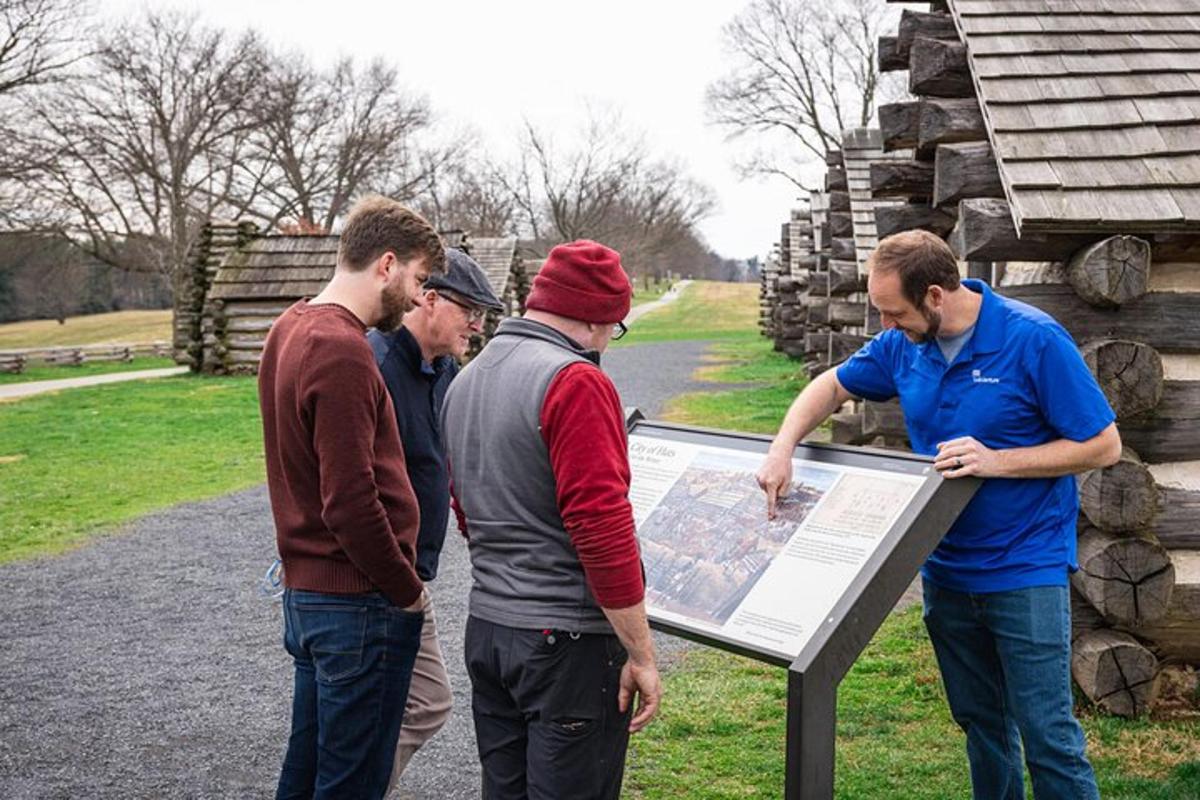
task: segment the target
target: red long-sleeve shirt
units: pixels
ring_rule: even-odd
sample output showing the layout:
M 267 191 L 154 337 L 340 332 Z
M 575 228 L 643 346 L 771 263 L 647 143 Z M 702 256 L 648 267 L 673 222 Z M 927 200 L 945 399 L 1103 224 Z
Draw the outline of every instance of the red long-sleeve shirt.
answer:
M 636 605 L 644 598 L 644 585 L 632 507 L 628 498 L 631 476 L 629 467 L 623 410 L 612 382 L 592 364 L 577 363 L 564 368 L 549 385 L 540 414 L 541 429 L 555 477 L 558 506 L 567 531 L 578 554 L 590 589 L 600 607 L 618 609 Z
M 359 318 L 339 305 L 310 305 L 303 301 L 292 306 L 274 324 L 265 345 L 258 373 L 269 491 L 287 587 L 329 593 L 361 593 L 380 590 L 399 606 L 412 605 L 423 589 L 414 567 L 419 510 L 408 476 L 394 412 Z

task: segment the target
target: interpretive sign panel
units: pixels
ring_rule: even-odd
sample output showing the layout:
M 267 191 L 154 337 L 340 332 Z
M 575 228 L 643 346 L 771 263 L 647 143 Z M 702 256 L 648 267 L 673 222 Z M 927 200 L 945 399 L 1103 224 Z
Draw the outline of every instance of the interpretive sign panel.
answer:
M 831 445 L 800 445 L 794 454 L 792 491 L 778 503 L 776 519 L 767 519 L 765 497 L 754 478 L 770 443 L 766 437 L 700 429 L 645 420 L 630 414 L 629 453 L 632 470 L 631 493 L 645 570 L 647 611 L 653 627 L 790 668 L 787 798 L 832 798 L 834 721 L 838 683 L 979 485 L 976 479 L 944 480 L 929 459 L 908 453 Z
M 767 520 L 765 498 L 754 477 L 763 454 L 664 439 L 660 432 L 641 426 L 630 435 L 630 458 L 634 476 L 631 493 L 647 579 L 647 602 L 656 618 L 741 641 L 749 647 L 792 660 L 911 501 L 926 478 L 921 476 L 795 458 L 792 491 L 778 503 L 776 519 Z

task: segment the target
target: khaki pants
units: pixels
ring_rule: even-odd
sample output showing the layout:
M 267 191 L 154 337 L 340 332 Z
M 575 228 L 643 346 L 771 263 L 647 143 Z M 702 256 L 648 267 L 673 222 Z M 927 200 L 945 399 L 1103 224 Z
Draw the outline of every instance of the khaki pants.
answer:
M 431 597 L 426 587 L 421 599 L 424 622 L 421 633 L 421 642 L 414 666 L 388 792 L 394 788 L 415 752 L 441 729 L 449 717 L 452 705 L 452 695 L 448 676 L 438 641 Z

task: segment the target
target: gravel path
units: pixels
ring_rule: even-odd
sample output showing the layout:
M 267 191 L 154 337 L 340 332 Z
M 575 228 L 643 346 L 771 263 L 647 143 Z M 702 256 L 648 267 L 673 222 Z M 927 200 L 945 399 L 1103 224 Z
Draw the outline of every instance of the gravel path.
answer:
M 188 367 L 172 367 L 168 368 L 109 373 L 90 376 L 51 380 L 22 382 L 0 385 L 0 401 L 16 399 L 37 394 L 65 389 L 152 378 L 172 376 L 188 372 Z
M 658 309 L 678 299 L 684 289 L 693 282 L 689 279 L 677 281 L 660 299 L 633 307 L 624 320 L 625 325 L 632 325 L 642 316 Z
M 119 533 L 62 556 L 0 566 L 0 582 L 7 595 L 0 616 L 0 798 L 270 798 L 288 732 L 291 664 L 282 648 L 278 604 L 258 594 L 258 578 L 274 556 L 274 538 L 264 486 L 209 501 L 184 505 L 142 518 Z M 464 545 L 451 535 L 433 591 L 440 634 L 456 693 L 454 715 L 445 729 L 415 757 L 402 784 L 401 797 L 449 800 L 479 797 L 478 770 L 461 649 L 469 573 Z M 674 342 L 618 348 L 605 355 L 604 364 L 621 391 L 623 402 L 654 416 L 669 396 L 706 387 L 690 379 L 707 345 L 701 342 Z

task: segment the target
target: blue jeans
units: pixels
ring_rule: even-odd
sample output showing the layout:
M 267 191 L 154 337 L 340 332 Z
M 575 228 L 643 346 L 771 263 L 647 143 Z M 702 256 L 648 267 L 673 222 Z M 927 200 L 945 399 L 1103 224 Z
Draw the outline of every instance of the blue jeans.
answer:
M 288 589 L 283 595 L 284 643 L 295 664 L 292 729 L 276 793 L 277 800 L 298 798 L 370 800 L 385 797 L 416 654 L 419 648 L 423 614 L 403 611 L 381 594 L 347 595 L 326 594 Z
M 966 734 L 974 800 L 1024 800 L 1021 743 L 1036 798 L 1048 800 L 1098 800 L 1099 795 L 1091 766 L 1086 758 L 1084 733 L 1073 714 L 1070 680 L 1070 613 L 1068 589 L 1064 586 L 1047 586 L 984 594 L 967 594 L 951 591 L 926 581 L 924 585 L 924 617 L 936 654 L 954 719 Z

